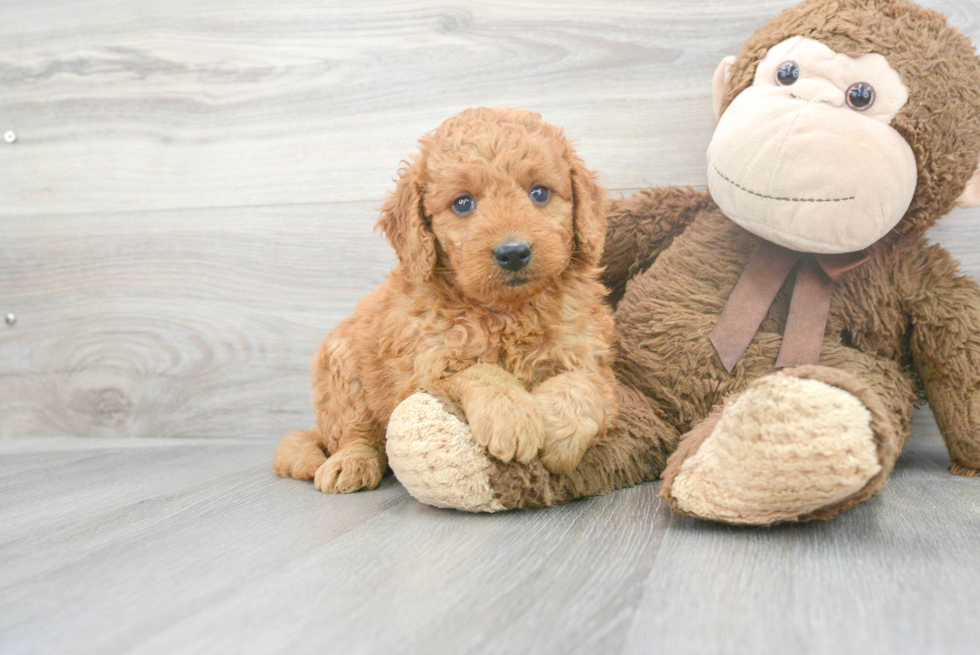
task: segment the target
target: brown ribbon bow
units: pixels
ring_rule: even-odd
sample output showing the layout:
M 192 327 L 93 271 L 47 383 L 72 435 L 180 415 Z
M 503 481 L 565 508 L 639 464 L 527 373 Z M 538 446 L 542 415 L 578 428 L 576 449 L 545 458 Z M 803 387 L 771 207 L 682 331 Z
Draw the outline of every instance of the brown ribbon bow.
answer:
M 731 372 L 748 347 L 783 284 L 795 266 L 799 265 L 782 342 L 776 364 L 777 369 L 818 363 L 829 313 L 832 288 L 845 274 L 871 259 L 864 251 L 837 255 L 815 255 L 794 251 L 764 240 L 752 255 L 709 336 L 727 371 Z

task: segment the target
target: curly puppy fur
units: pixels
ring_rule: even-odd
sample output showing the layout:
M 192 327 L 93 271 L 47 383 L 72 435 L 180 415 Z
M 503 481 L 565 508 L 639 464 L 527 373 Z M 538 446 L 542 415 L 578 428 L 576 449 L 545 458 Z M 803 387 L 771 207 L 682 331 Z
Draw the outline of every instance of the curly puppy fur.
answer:
M 401 169 L 396 190 L 385 203 L 378 224 L 398 254 L 399 263 L 382 286 L 363 299 L 348 318 L 326 337 L 312 363 L 316 429 L 297 431 L 282 437 L 272 468 L 282 476 L 313 480 L 321 492 L 342 493 L 377 487 L 387 467 L 384 443 L 388 419 L 396 406 L 414 392 L 425 389 L 455 404 L 466 415 L 475 439 L 500 461 L 528 462 L 538 457 L 552 472 L 569 472 L 612 423 L 617 412 L 611 367 L 613 324 L 598 277 L 606 227 L 604 192 L 559 130 L 527 111 L 482 108 L 463 111 L 420 140 L 420 153 Z M 530 261 L 518 271 L 506 269 L 494 254 L 499 245 L 516 242 L 530 245 Z M 465 194 L 475 199 L 475 210 L 463 217 L 454 212 L 453 203 Z M 528 192 L 539 185 L 551 190 L 546 203 L 532 202 Z

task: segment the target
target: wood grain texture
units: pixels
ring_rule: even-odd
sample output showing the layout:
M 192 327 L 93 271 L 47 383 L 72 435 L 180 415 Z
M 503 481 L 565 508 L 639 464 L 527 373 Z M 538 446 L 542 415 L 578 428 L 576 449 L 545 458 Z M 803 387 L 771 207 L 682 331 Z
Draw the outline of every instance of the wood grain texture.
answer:
M 689 74 L 694 63 L 705 70 L 719 59 L 726 44 L 737 45 L 736 27 L 779 8 L 775 1 L 745 13 L 730 3 L 718 6 L 711 47 L 683 27 L 708 7 L 684 15 L 674 3 L 636 3 L 614 7 L 599 3 L 463 3 L 435 7 L 416 2 L 327 3 L 320 7 L 221 1 L 178 2 L 161 9 L 139 2 L 122 11 L 116 3 L 92 1 L 69 13 L 61 5 L 13 6 L 14 19 L 0 28 L 0 64 L 5 88 L 0 113 L 21 136 L 15 146 L 1 150 L 0 169 L 11 182 L 0 202 L 7 214 L 283 204 L 377 199 L 388 186 L 393 171 L 421 134 L 468 105 L 520 106 L 538 110 L 580 139 L 587 159 L 627 188 L 644 187 L 652 152 L 672 170 L 689 159 L 690 144 L 663 148 L 662 139 L 698 122 L 708 128 L 712 119 L 706 87 Z
M 360 296 L 380 282 L 395 258 L 381 237 L 371 234 L 373 209 L 368 203 L 336 203 L 329 205 L 31 218 L 14 226 L 0 244 L 0 283 L 7 291 L 8 308 L 18 316 L 17 325 L 0 332 L 0 404 L 3 435 L 68 434 L 83 436 L 272 437 L 309 420 L 308 362 L 327 329 L 349 314 Z
M 377 491 L 340 497 L 320 494 L 307 483 L 278 479 L 269 471 L 268 450 L 263 444 L 202 442 L 140 448 L 89 447 L 79 439 L 77 449 L 17 450 L 17 440 L 5 440 L 0 461 L 0 526 L 0 651 L 5 653 L 230 652 L 518 652 L 529 644 L 561 653 L 621 641 L 668 516 L 649 486 L 551 511 L 489 517 L 438 510 L 415 503 L 390 476 Z
M 19 317 L 16 326 L 0 331 L 0 401 L 3 435 L 68 434 L 84 436 L 271 437 L 310 421 L 308 362 L 327 329 L 349 314 L 359 298 L 379 283 L 395 258 L 381 237 L 371 234 L 373 209 L 367 202 L 288 207 L 43 217 L 17 222 L 0 243 L 0 286 L 6 289 L 7 307 Z
M 267 446 L 251 441 L 8 439 L 0 442 L 0 648 L 5 655 L 49 652 L 71 654 L 294 653 L 648 653 L 871 654 L 974 654 L 980 630 L 975 611 L 980 601 L 980 484 L 947 473 L 949 461 L 934 426 L 924 416 L 915 432 L 928 435 L 910 443 L 884 493 L 831 522 L 771 529 L 742 529 L 710 525 L 671 514 L 651 484 L 552 510 L 474 516 L 419 505 L 389 475 L 378 490 L 345 496 L 323 496 L 308 483 L 277 479 L 269 470 Z
M 286 430 L 311 424 L 307 362 L 321 339 L 390 268 L 395 256 L 371 227 L 400 160 L 410 153 L 418 136 L 463 107 L 482 104 L 526 106 L 565 126 L 587 160 L 619 194 L 652 184 L 705 185 L 704 152 L 713 130 L 709 82 L 717 62 L 792 0 L 657 0 L 626 2 L 502 2 L 431 5 L 407 1 L 262 3 L 236 0 L 180 0 L 163 5 L 105 0 L 35 2 L 0 1 L 0 130 L 16 130 L 17 142 L 0 145 L 0 314 L 16 313 L 16 326 L 0 325 L 0 437 L 48 435 L 273 439 Z M 946 219 L 932 234 L 963 260 L 966 274 L 980 276 L 980 211 L 961 211 Z M 949 13 L 956 25 L 980 41 L 980 8 L 969 0 L 931 0 L 926 3 Z
M 671 644 L 670 653 L 859 653 L 867 655 L 906 653 L 976 653 L 980 632 L 975 609 L 980 603 L 980 560 L 976 541 L 980 535 L 980 491 L 975 479 L 947 475 L 948 458 L 938 437 L 911 441 L 882 493 L 831 522 L 779 527 L 769 530 L 747 530 L 711 525 L 678 515 L 672 520 L 637 614 L 650 619 L 634 622 L 624 652 L 638 653 L 655 640 Z M 926 422 L 916 432 L 935 429 Z
M 18 132 L 18 142 L 0 147 L 0 207 L 6 216 L 65 213 L 378 200 L 419 136 L 459 110 L 473 105 L 520 106 L 539 111 L 579 140 L 587 162 L 604 173 L 610 188 L 633 189 L 655 184 L 704 184 L 704 155 L 714 123 L 710 98 L 711 74 L 722 56 L 735 53 L 754 29 L 794 1 L 670 0 L 623 2 L 462 2 L 440 5 L 391 0 L 350 3 L 269 3 L 235 0 L 178 0 L 164 4 L 94 0 L 35 3 L 6 1 L 0 33 L 0 128 Z M 980 13 L 972 0 L 929 0 L 925 4 L 945 10 L 968 35 L 980 34 Z

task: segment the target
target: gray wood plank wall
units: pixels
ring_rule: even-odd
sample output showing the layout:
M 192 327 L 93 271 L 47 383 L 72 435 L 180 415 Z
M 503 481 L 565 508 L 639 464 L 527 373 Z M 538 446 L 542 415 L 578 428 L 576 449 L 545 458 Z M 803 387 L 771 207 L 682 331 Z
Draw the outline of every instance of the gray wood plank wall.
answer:
M 384 276 L 395 257 L 373 228 L 376 212 L 398 166 L 420 135 L 467 106 L 521 106 L 539 111 L 579 141 L 581 153 L 616 193 L 627 193 L 647 185 L 705 185 L 704 153 L 713 127 L 709 83 L 716 63 L 792 0 L 656 0 L 624 2 L 324 2 L 45 0 L 2 0 L 0 4 L 0 132 L 15 131 L 15 143 L 0 142 L 0 314 L 16 314 L 15 326 L 0 324 L 0 437 L 45 435 L 274 438 L 287 429 L 311 424 L 306 363 L 321 338 Z M 932 235 L 962 259 L 966 273 L 980 277 L 980 212 L 959 211 L 935 229 Z M 973 0 L 925 0 L 942 11 L 980 44 L 980 6 Z

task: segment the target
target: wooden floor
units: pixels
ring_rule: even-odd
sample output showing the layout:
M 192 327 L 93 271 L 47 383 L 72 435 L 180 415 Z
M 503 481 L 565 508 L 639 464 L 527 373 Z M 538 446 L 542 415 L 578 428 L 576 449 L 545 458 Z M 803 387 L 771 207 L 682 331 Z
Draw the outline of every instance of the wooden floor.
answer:
M 715 67 L 764 22 L 797 0 L 501 0 L 430 3 L 418 0 L 125 0 L 0 0 L 0 134 L 13 131 L 15 141 L 0 140 L 0 313 L 17 319 L 0 325 L 0 655 L 48 653 L 329 653 L 599 653 L 948 654 L 980 652 L 980 480 L 952 477 L 935 426 L 925 413 L 885 493 L 831 522 L 758 531 L 725 528 L 674 516 L 656 496 L 656 483 L 548 511 L 479 517 L 416 504 L 390 476 L 375 492 L 332 498 L 269 472 L 273 443 L 286 430 L 312 425 L 307 364 L 318 343 L 389 270 L 395 255 L 371 226 L 394 173 L 422 134 L 467 106 L 520 106 L 563 126 L 615 196 L 649 185 L 706 185 L 705 151 L 714 125 L 709 88 Z M 957 210 L 929 232 L 980 278 L 980 210 Z M 980 44 L 980 4 L 975 0 L 922 0 L 950 15 L 952 22 Z
M 980 483 L 948 474 L 945 450 L 937 436 L 924 436 L 910 442 L 885 492 L 833 521 L 772 529 L 739 529 L 705 524 L 670 513 L 651 484 L 547 511 L 475 516 L 418 505 L 390 475 L 378 490 L 341 497 L 322 495 L 306 483 L 276 478 L 269 470 L 270 447 L 253 441 L 7 439 L 0 446 L 0 651 L 6 655 L 36 653 L 483 653 L 571 653 L 976 654 L 980 638 Z M 916 432 L 935 433 L 926 420 Z

